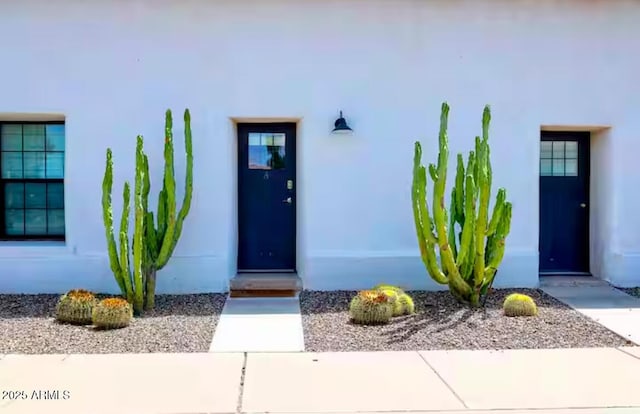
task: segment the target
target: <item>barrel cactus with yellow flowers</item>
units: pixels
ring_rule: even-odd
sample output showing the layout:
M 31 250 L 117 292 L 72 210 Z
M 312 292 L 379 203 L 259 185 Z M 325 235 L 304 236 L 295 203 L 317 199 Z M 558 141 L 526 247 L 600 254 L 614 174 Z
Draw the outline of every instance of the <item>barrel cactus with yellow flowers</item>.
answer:
M 392 316 L 394 317 L 402 315 L 404 313 L 402 304 L 399 299 L 401 293 L 397 291 L 392 289 L 388 289 L 380 288 L 379 291 L 386 295 L 388 300 L 392 306 Z
M 116 329 L 123 328 L 129 325 L 133 317 L 133 308 L 129 302 L 122 298 L 106 298 L 97 303 L 92 312 L 92 322 L 95 327 L 99 329 Z
M 393 305 L 390 299 L 382 292 L 378 290 L 365 290 L 360 292 L 350 301 L 349 311 L 351 319 L 354 323 L 368 325 L 381 324 L 385 324 L 389 322 L 393 315 Z
M 445 196 L 449 155 L 447 130 L 448 126 L 449 105 L 445 101 L 441 108 L 439 139 L 439 151 L 437 164 L 430 164 L 428 170 L 421 164 L 422 150 L 420 142 L 415 142 L 412 191 L 412 202 L 415 225 L 421 257 L 428 273 L 437 283 L 446 285 L 457 300 L 473 307 L 481 306 L 494 281 L 499 266 L 504 256 L 506 238 L 510 230 L 512 204 L 506 200 L 506 190 L 502 187 L 497 192 L 492 212 L 489 208 L 491 195 L 492 173 L 489 142 L 490 106 L 485 106 L 482 119 L 482 136 L 475 137 L 475 150 L 470 151 L 465 165 L 462 154 L 458 154 L 455 180 L 451 191 L 449 210 L 445 206 Z M 427 200 L 427 174 L 433 182 L 431 210 Z M 441 259 L 436 257 L 436 245 Z
M 74 289 L 61 296 L 56 306 L 55 315 L 57 321 L 64 323 L 83 325 L 88 325 L 92 323 L 92 312 L 93 308 L 98 301 L 93 293 L 83 289 Z
M 148 208 L 148 200 L 150 189 L 150 174 L 148 158 L 143 149 L 143 136 L 137 137 L 133 202 L 134 221 L 133 240 L 129 246 L 129 224 L 131 189 L 128 182 L 124 183 L 123 196 L 123 211 L 120 224 L 120 230 L 117 236 L 120 243 L 119 251 L 114 234 L 112 201 L 111 196 L 113 180 L 113 165 L 112 150 L 108 148 L 106 154 L 106 168 L 102 185 L 103 191 L 102 202 L 104 223 L 111 269 L 123 295 L 132 305 L 135 313 L 139 314 L 146 310 L 153 309 L 155 303 L 156 273 L 166 265 L 172 255 L 182 231 L 184 221 L 190 209 L 192 195 L 193 167 L 192 141 L 189 109 L 184 111 L 184 125 L 186 160 L 185 188 L 182 205 L 178 212 L 176 204 L 176 182 L 174 174 L 174 164 L 173 123 L 171 110 L 167 110 L 165 115 L 164 148 L 164 170 L 161 190 L 158 195 L 157 216 Z

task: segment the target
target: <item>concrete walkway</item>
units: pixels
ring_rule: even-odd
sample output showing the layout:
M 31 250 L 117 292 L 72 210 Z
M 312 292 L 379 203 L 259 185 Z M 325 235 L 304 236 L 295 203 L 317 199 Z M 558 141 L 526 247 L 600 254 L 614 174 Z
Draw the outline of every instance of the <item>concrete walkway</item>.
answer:
M 144 414 L 241 413 L 389 413 L 401 411 L 415 413 L 491 413 L 494 409 L 503 414 L 599 414 L 604 413 L 627 414 L 640 412 L 640 347 L 542 350 L 485 351 L 374 352 L 366 353 L 233 353 L 90 355 L 9 355 L 0 358 L 0 413 L 7 414 L 40 412 L 74 414 L 130 413 Z M 44 399 L 44 391 L 49 391 L 50 399 Z
M 636 345 L 640 345 L 640 298 L 629 295 L 611 286 L 607 282 L 593 278 L 548 277 L 541 281 L 541 289 L 546 293 L 554 297 L 601 324 L 608 329 L 631 341 Z
M 298 296 L 289 298 L 228 298 L 225 304 L 214 334 L 210 348 L 210 352 L 299 352 L 304 351 L 304 343 L 303 330 L 299 300 Z

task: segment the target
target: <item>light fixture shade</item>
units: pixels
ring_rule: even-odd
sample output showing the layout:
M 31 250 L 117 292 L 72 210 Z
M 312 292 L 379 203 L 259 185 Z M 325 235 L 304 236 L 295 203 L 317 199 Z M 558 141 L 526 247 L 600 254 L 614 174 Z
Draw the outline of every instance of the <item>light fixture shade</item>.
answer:
M 346 121 L 343 116 L 342 111 L 340 111 L 340 117 L 336 120 L 334 124 L 334 128 L 331 133 L 338 134 L 347 134 L 352 132 L 353 131 L 348 125 Z

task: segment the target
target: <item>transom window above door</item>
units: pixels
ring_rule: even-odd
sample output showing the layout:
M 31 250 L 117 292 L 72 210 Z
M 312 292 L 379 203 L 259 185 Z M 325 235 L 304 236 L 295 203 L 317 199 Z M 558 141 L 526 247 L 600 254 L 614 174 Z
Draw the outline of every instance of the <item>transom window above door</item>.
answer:
M 0 239 L 5 240 L 44 239 L 64 240 L 65 233 L 64 188 L 65 133 L 65 126 L 63 122 L 47 123 L 12 123 L 0 123 Z
M 578 176 L 578 141 L 540 141 L 540 176 Z

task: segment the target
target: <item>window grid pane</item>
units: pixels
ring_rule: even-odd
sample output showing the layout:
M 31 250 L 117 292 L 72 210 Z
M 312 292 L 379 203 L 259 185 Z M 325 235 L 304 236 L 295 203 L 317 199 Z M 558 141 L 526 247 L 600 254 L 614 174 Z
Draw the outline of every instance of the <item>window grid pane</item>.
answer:
M 577 159 L 578 157 L 578 146 L 576 141 L 572 141 L 570 142 L 566 142 L 565 151 L 566 151 L 565 155 L 565 159 Z
M 556 159 L 560 159 L 564 158 L 565 141 L 553 141 L 553 158 Z
M 45 178 L 45 152 L 25 152 L 23 155 L 23 162 L 24 178 Z
M 49 235 L 64 235 L 65 225 L 64 210 L 60 209 L 50 209 L 46 212 L 48 213 L 47 220 L 47 231 Z
M 548 141 L 541 141 L 540 156 L 543 159 L 548 159 L 552 158 L 552 142 Z
M 25 183 L 25 208 L 30 209 L 36 208 L 38 209 L 42 208 L 46 209 L 47 205 L 46 192 L 46 183 Z
M 555 176 L 564 176 L 565 167 L 564 164 L 564 159 L 554 159 L 553 162 L 553 168 L 552 175 Z
M 64 187 L 62 183 L 49 183 L 47 186 L 47 208 L 52 209 L 64 209 Z
M 65 233 L 64 206 L 64 174 L 65 124 L 49 123 L 0 123 L 0 195 L 4 199 L 0 206 L 4 209 L 0 216 L 0 238 L 64 238 Z
M 45 163 L 46 177 L 48 178 L 64 178 L 64 153 L 60 152 L 46 152 L 46 159 Z
M 5 212 L 5 234 L 13 236 L 24 235 L 24 210 L 12 209 L 6 209 Z
M 578 174 L 578 169 L 577 160 L 575 159 L 566 159 L 565 162 L 565 175 L 568 176 L 577 176 Z
M 14 182 L 5 184 L 4 193 L 4 200 L 5 204 L 2 208 L 13 209 L 20 209 L 24 208 L 24 183 L 12 183 Z
M 552 160 L 550 159 L 541 159 L 540 162 L 540 174 L 543 176 L 551 176 L 552 174 Z
M 22 125 L 9 124 L 1 125 L 0 132 L 0 141 L 1 139 L 0 149 L 3 151 L 22 151 Z
M 248 168 L 251 170 L 275 170 L 285 168 L 285 133 L 248 133 Z
M 25 235 L 43 235 L 47 233 L 47 209 L 25 209 Z
M 578 176 L 578 141 L 540 141 L 540 176 Z
M 2 155 L 0 159 L 0 163 L 2 167 L 2 172 L 1 177 L 10 179 L 17 178 L 23 178 L 23 152 L 2 152 Z

